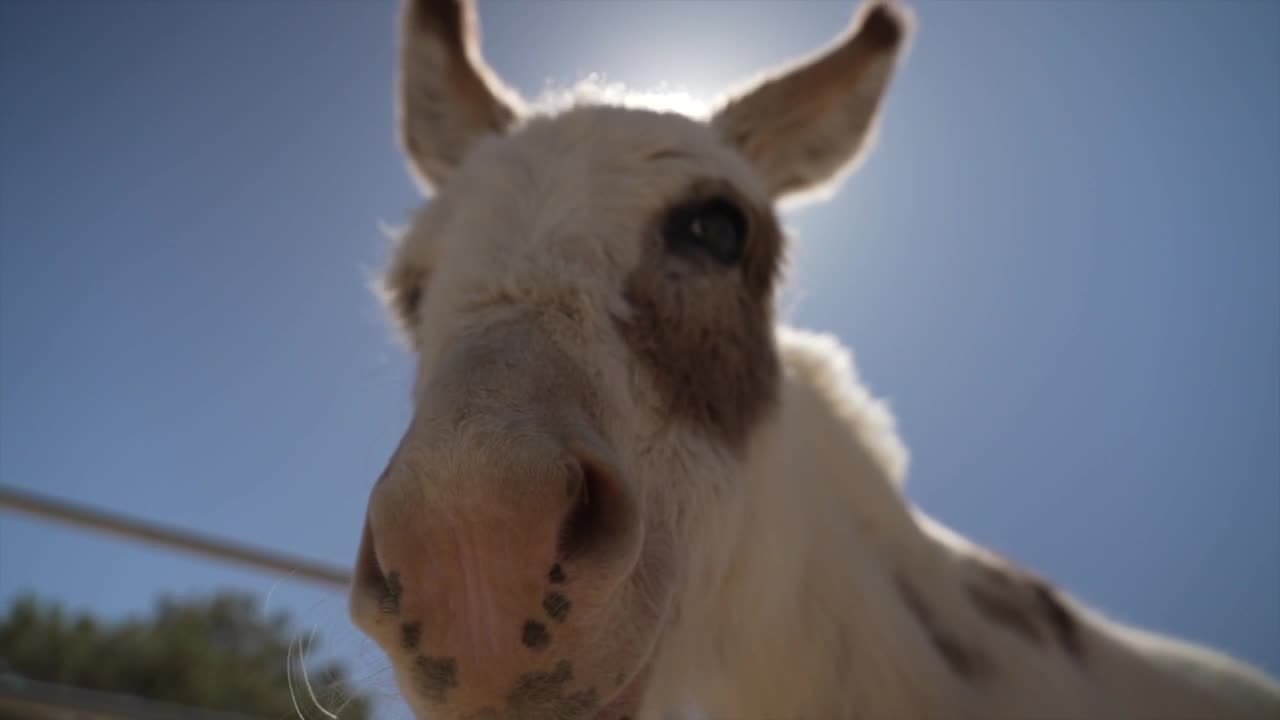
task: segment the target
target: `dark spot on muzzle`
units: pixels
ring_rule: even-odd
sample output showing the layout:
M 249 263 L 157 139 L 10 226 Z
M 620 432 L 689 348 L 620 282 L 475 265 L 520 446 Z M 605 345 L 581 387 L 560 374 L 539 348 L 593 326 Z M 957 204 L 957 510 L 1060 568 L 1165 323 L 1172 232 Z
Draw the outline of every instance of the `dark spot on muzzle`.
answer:
M 524 623 L 522 631 L 522 641 L 525 646 L 535 650 L 540 650 L 545 648 L 551 643 L 551 637 L 545 626 L 541 623 L 533 620 L 529 620 Z
M 592 688 L 570 693 L 568 687 L 573 678 L 572 664 L 567 660 L 560 660 L 552 671 L 527 673 L 521 676 L 507 698 L 509 710 L 514 718 L 555 718 L 559 720 L 582 720 L 597 708 L 599 697 L 596 689 Z
M 437 658 L 426 656 L 418 656 L 415 660 L 414 673 L 416 677 L 418 688 L 425 698 L 437 703 L 446 702 L 448 690 L 458 687 L 456 660 L 451 657 Z
M 549 579 L 552 584 L 561 584 L 565 582 L 567 578 L 562 567 L 559 563 L 555 563 L 552 567 L 549 573 Z
M 565 621 L 573 604 L 565 596 L 558 592 L 550 592 L 545 597 L 543 603 L 543 607 L 549 617 L 560 623 Z
M 548 704 L 562 695 L 565 687 L 572 680 L 573 674 L 571 661 L 561 659 L 557 664 L 554 670 L 549 672 L 533 672 L 522 674 L 507 699 L 509 705 L 514 708 L 530 706 L 536 707 Z
M 404 623 L 401 628 L 401 644 L 403 649 L 411 651 L 416 650 L 420 642 L 422 631 L 421 622 Z
M 398 572 L 393 571 L 387 574 L 385 584 L 385 590 L 380 600 L 379 605 L 380 611 L 386 614 L 398 614 L 400 610 L 400 601 L 403 588 L 400 577 Z

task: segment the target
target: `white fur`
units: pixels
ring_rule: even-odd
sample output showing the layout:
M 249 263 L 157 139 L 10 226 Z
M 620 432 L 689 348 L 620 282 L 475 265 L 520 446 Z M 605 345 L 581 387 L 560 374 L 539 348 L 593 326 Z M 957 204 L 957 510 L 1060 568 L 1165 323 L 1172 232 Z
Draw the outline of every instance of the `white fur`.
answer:
M 717 532 L 696 548 L 690 578 L 715 578 L 686 587 L 681 617 L 664 642 L 645 718 L 663 718 L 669 709 L 699 707 L 708 718 L 928 718 L 977 719 L 1076 718 L 1130 720 L 1273 718 L 1280 714 L 1280 695 L 1274 683 L 1254 670 L 1215 652 L 1119 625 L 1073 602 L 1072 607 L 1084 626 L 1084 663 L 1031 644 L 978 616 L 962 595 L 977 548 L 911 507 L 899 490 L 905 456 L 887 411 L 857 382 L 848 353 L 831 338 L 783 328 L 778 336 L 786 357 L 787 381 L 781 413 L 756 437 L 733 520 L 714 524 Z M 944 625 L 993 657 L 993 680 L 964 683 L 944 666 L 893 588 L 893 574 L 901 573 L 919 587 Z

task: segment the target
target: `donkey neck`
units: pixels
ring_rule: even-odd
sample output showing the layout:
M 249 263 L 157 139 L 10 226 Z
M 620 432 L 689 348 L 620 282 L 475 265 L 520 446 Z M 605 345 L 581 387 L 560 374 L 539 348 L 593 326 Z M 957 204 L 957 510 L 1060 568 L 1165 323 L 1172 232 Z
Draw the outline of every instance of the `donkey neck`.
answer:
M 895 584 L 905 575 L 927 591 L 937 552 L 919 527 L 897 484 L 906 462 L 887 412 L 858 385 L 846 352 L 830 340 L 784 330 L 780 338 L 785 376 L 779 407 L 751 444 L 733 521 L 714 526 L 700 542 L 679 616 L 658 657 L 654 691 L 668 711 L 694 705 L 709 717 L 844 718 L 867 712 L 885 712 L 884 716 L 931 717 L 945 702 L 949 680 L 925 677 L 939 669 L 918 662 L 928 643 L 905 609 Z
M 731 502 L 721 504 L 691 544 L 693 559 L 679 611 L 655 657 L 644 719 L 676 717 L 693 708 L 707 718 L 981 720 L 1026 717 L 1049 711 L 1062 718 L 1262 717 L 1280 706 L 1280 694 L 1264 675 L 1216 652 L 1116 625 L 912 509 L 898 484 L 906 463 L 888 415 L 857 382 L 845 351 L 832 341 L 784 331 L 780 339 L 786 376 L 779 407 L 754 438 Z

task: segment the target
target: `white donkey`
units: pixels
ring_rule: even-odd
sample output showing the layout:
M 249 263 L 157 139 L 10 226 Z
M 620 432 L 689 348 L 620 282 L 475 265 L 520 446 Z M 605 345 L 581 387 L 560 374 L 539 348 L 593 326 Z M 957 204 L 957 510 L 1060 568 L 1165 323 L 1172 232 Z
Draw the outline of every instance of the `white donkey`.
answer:
M 488 70 L 479 54 L 473 7 L 459 0 L 410 0 L 403 16 L 400 104 L 403 147 L 435 200 L 414 219 L 386 277 L 387 295 L 419 356 L 413 420 L 371 495 L 351 603 L 354 620 L 387 651 L 406 699 L 420 717 L 467 720 L 667 719 L 693 711 L 712 720 L 1211 720 L 1280 718 L 1280 688 L 1263 674 L 1215 652 L 1119 626 L 914 511 L 901 492 L 906 457 L 888 412 L 859 385 L 846 352 L 832 339 L 773 326 L 774 291 L 785 243 L 773 207 L 780 198 L 834 181 L 867 147 L 886 88 L 911 31 L 909 15 L 895 4 L 868 4 L 837 44 L 739 94 L 707 118 L 590 104 L 533 115 Z

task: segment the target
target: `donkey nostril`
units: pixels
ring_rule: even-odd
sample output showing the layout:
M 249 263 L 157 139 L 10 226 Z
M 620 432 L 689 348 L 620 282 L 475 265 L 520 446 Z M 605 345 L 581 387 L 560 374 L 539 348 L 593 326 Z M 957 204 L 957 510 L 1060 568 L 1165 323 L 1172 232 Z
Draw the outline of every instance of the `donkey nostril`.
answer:
M 367 586 L 386 582 L 382 573 L 377 560 L 372 533 L 367 519 L 363 529 L 358 555 L 355 582 L 362 586 Z
M 587 466 L 583 465 L 572 475 L 568 483 L 569 492 L 573 503 L 561 527 L 557 549 L 557 556 L 562 559 L 577 555 L 589 547 L 599 532 L 599 504 L 603 499 L 598 497 L 599 483 L 594 472 Z M 593 507 L 593 498 L 597 504 Z
M 622 512 L 619 489 L 608 474 L 601 467 L 589 460 L 580 459 L 569 483 L 573 503 L 560 529 L 557 547 L 558 559 L 567 559 L 590 553 L 618 533 Z
M 375 545 L 370 526 L 366 520 L 361 542 L 354 581 L 358 591 L 371 596 L 378 604 L 380 612 L 393 614 L 398 613 L 401 590 L 399 574 L 393 571 L 388 573 L 384 571 L 377 557 Z

